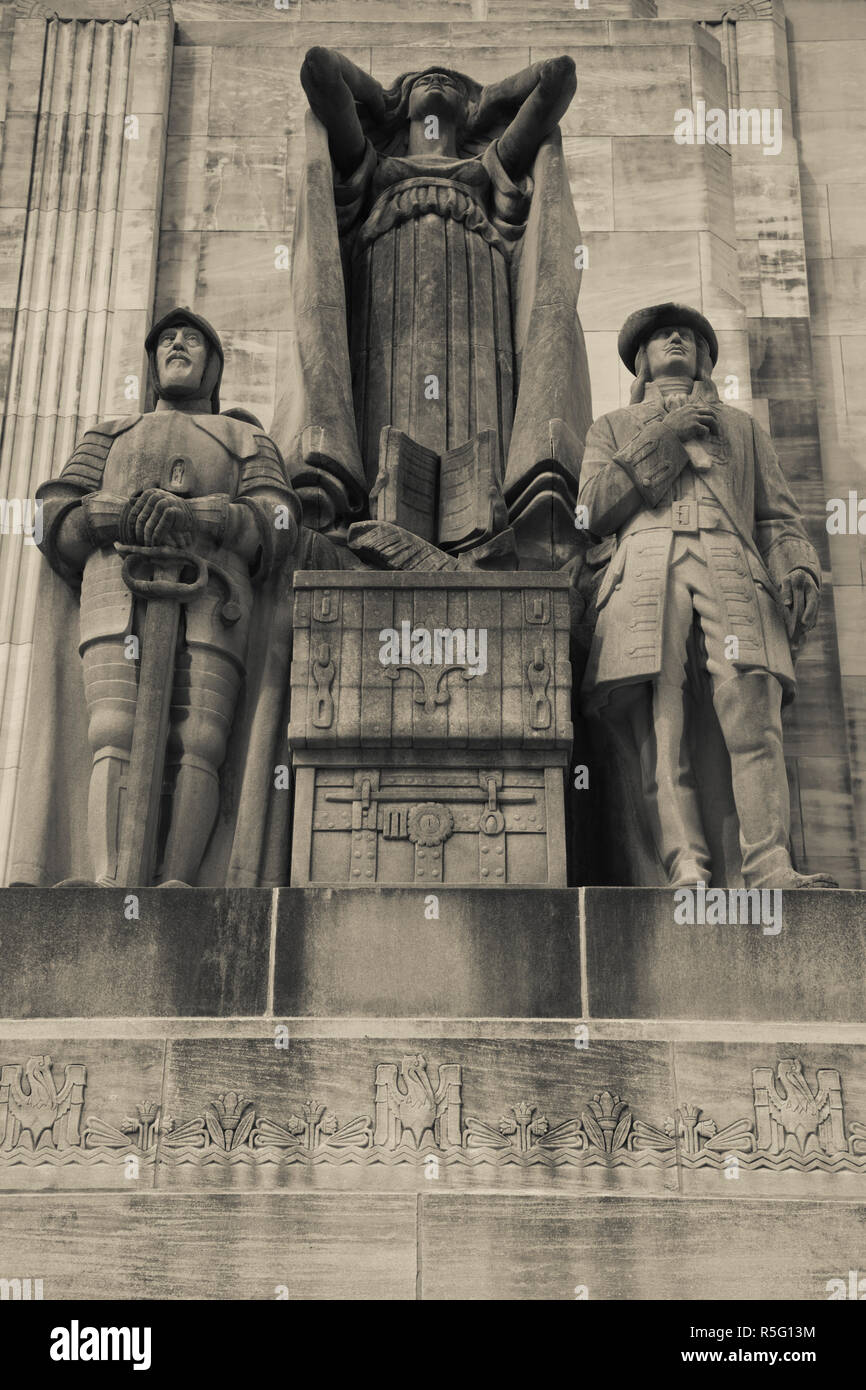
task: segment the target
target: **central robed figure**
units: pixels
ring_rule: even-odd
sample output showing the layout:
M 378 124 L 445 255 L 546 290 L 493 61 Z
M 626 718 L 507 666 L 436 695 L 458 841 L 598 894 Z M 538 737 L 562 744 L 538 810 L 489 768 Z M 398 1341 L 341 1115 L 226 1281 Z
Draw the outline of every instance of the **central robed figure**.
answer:
M 308 53 L 300 75 L 311 106 L 306 133 L 306 167 L 298 199 L 293 266 L 296 369 L 273 423 L 310 525 L 340 540 L 350 521 L 376 516 L 381 489 L 393 487 L 403 499 L 425 489 L 442 514 L 426 535 L 454 552 L 477 545 L 512 527 L 516 538 L 509 551 L 524 567 L 557 568 L 573 553 L 573 512 L 582 442 L 590 418 L 585 352 L 577 314 L 579 232 L 566 176 L 557 124 L 574 94 L 576 79 L 571 58 L 553 58 L 485 88 L 459 72 L 437 67 L 401 75 L 387 90 L 342 54 L 318 47 Z

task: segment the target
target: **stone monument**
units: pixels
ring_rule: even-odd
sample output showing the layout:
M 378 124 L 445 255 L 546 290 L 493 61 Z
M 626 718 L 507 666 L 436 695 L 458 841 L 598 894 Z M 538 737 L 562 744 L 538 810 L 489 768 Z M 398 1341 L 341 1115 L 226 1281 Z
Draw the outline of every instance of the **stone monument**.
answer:
M 219 812 L 219 782 L 246 664 L 255 588 L 269 580 L 296 546 L 301 512 L 274 444 L 258 425 L 220 413 L 219 391 L 224 362 L 220 339 L 205 318 L 179 307 L 156 322 L 145 339 L 156 409 L 142 415 L 101 421 L 87 432 L 59 476 L 37 489 L 45 520 L 40 549 L 79 603 L 78 623 L 71 602 L 56 602 L 50 615 L 57 637 L 45 645 L 49 660 L 31 694 L 33 757 L 47 772 L 31 784 L 19 820 L 22 863 L 37 867 L 32 881 L 41 882 L 42 866 L 64 851 L 56 844 L 59 826 L 71 828 L 66 849 L 73 864 L 89 853 L 90 877 L 101 886 L 186 886 L 195 883 Z M 80 697 L 86 707 L 87 746 L 92 757 L 87 793 L 73 777 L 58 787 L 48 771 L 79 722 L 70 706 L 55 707 L 56 691 L 70 682 L 63 665 L 79 665 L 70 645 L 77 637 L 83 676 Z M 77 749 L 80 771 L 87 749 Z M 86 851 L 79 831 L 86 824 Z
M 279 5 L 162 0 L 130 15 L 107 0 L 72 0 L 60 16 L 28 0 L 1 12 L 0 375 L 7 387 L 0 460 L 7 500 L 33 503 L 39 531 L 3 534 L 0 983 L 0 1289 L 39 1278 L 46 1298 L 817 1299 L 861 1268 L 866 1165 L 863 699 L 853 591 L 862 588 L 857 535 L 828 537 L 824 496 L 858 479 L 860 406 L 838 404 L 858 370 L 857 218 L 839 150 L 857 119 L 855 58 L 836 15 L 813 22 L 800 0 L 597 0 L 586 10 L 557 3 L 376 3 L 374 17 L 335 0 Z M 744 138 L 709 139 L 708 107 Z

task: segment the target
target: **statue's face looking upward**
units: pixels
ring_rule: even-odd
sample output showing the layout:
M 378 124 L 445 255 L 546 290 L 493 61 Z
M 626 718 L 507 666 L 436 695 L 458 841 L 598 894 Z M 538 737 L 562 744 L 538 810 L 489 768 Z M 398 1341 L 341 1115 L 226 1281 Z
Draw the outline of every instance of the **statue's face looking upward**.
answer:
M 692 329 L 684 326 L 671 326 L 656 330 L 646 342 L 647 362 L 650 379 L 667 376 L 681 376 L 694 380 L 697 374 L 697 343 Z
M 445 72 L 435 71 L 423 74 L 414 81 L 410 92 L 408 111 L 410 120 L 421 119 L 433 114 L 454 123 L 464 118 L 466 111 L 466 101 L 462 87 Z
M 180 323 L 167 328 L 160 334 L 156 349 L 157 370 L 160 389 L 170 394 L 193 395 L 201 385 L 207 359 L 207 344 L 201 332 L 192 325 Z

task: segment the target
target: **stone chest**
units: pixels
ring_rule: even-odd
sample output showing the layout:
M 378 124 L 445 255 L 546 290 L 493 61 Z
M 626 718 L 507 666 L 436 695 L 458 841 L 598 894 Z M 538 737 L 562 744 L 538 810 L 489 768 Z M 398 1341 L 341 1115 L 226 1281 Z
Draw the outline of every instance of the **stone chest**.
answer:
M 292 884 L 565 884 L 564 771 L 572 741 L 568 579 L 553 574 L 351 572 L 299 572 L 295 577 L 291 744 L 295 774 Z

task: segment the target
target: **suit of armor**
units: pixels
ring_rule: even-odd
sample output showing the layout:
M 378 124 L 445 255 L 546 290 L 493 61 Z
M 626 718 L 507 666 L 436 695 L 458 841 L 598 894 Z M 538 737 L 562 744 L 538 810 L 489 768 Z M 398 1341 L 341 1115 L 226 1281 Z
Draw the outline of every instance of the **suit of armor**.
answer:
M 80 642 L 93 764 L 88 805 L 88 825 L 95 879 L 108 886 L 116 881 L 125 788 L 135 723 L 139 672 L 139 641 L 147 602 L 133 597 L 122 576 L 123 563 L 114 543 L 129 540 L 129 508 L 144 489 L 155 488 L 184 500 L 190 520 L 189 548 L 208 563 L 208 585 L 182 608 L 172 679 L 170 720 L 163 791 L 162 862 L 156 881 L 194 883 L 219 807 L 219 776 L 242 680 L 255 589 L 285 558 L 297 539 L 300 506 L 288 483 L 278 449 L 262 429 L 242 418 L 186 412 L 168 407 L 131 418 L 102 421 L 85 434 L 60 476 L 39 488 L 45 522 L 42 548 L 52 566 L 72 585 L 81 588 Z M 226 595 L 231 597 L 231 618 L 226 621 Z M 220 350 L 214 400 L 223 363 Z M 289 524 L 278 524 L 278 508 Z M 82 534 L 87 552 L 82 566 Z

